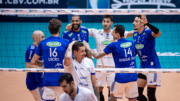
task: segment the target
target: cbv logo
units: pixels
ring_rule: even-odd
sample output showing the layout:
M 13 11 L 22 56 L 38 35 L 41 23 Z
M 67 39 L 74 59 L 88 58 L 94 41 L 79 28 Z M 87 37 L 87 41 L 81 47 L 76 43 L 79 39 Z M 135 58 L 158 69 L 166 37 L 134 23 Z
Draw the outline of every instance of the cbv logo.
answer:
M 147 5 L 151 6 L 153 5 L 157 6 L 157 9 L 160 9 L 161 6 L 166 7 L 171 7 L 175 8 L 177 6 L 175 4 L 171 3 L 171 0 L 111 0 L 111 8 L 116 9 L 118 9 L 122 7 L 123 6 L 128 7 L 128 9 L 132 8 L 130 7 L 135 5 L 138 6 L 145 5 L 149 6 Z

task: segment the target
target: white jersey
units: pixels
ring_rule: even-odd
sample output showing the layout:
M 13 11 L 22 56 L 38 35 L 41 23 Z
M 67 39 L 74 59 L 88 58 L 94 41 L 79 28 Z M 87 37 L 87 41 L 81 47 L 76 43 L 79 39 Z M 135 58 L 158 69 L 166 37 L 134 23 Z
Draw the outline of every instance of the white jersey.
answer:
M 68 66 L 66 66 L 64 65 L 65 72 L 71 73 L 72 75 L 76 86 L 86 87 L 87 88 L 94 92 L 91 79 L 91 75 L 95 75 L 95 69 L 93 61 L 90 59 L 85 57 L 80 64 L 79 62 L 78 62 L 74 59 L 72 59 L 72 61 L 70 65 Z
M 92 91 L 86 88 L 82 87 L 77 87 L 77 93 L 74 99 L 71 99 L 69 95 L 69 94 L 64 93 L 60 96 L 59 101 L 98 101 L 97 98 Z
M 99 52 L 103 51 L 105 47 L 113 41 L 113 37 L 112 32 L 113 30 L 110 31 L 110 33 L 106 33 L 105 34 L 104 29 L 96 30 L 98 29 L 88 29 L 89 33 L 89 36 L 93 36 L 94 37 L 96 42 L 97 52 Z M 113 54 L 109 54 L 99 59 L 97 59 L 96 65 L 110 66 L 115 67 L 114 61 L 112 55 Z M 124 32 L 126 33 L 128 32 Z M 126 34 L 125 35 L 126 38 Z

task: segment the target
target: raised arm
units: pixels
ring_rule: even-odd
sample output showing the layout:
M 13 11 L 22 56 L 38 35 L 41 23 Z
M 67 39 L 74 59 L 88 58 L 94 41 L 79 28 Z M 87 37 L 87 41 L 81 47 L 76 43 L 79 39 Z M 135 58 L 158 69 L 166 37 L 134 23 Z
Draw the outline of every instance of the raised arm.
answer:
M 64 65 L 66 66 L 70 65 L 70 64 L 72 61 L 72 47 L 76 41 L 74 41 L 70 43 L 66 51 L 64 59 Z
M 141 15 L 142 20 L 140 19 L 141 22 L 146 25 L 153 31 L 152 34 L 153 37 L 159 37 L 161 35 L 161 31 L 157 28 L 149 23 L 148 22 L 146 16 L 147 15 Z
M 83 41 L 85 48 L 86 46 L 87 51 L 89 51 L 94 58 L 97 59 L 98 59 L 106 55 L 107 54 L 103 51 L 102 51 L 99 53 L 94 52 L 90 47 L 88 43 L 85 41 Z

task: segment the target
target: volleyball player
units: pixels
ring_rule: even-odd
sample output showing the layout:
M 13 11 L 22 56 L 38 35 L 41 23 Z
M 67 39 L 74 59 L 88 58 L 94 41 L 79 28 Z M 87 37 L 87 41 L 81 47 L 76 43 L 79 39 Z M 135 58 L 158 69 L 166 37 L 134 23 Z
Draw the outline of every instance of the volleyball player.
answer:
M 141 61 L 141 65 L 140 68 L 150 68 L 148 69 L 154 68 L 152 69 L 157 69 L 161 68 L 161 66 L 157 55 L 155 49 L 155 38 L 160 36 L 161 34 L 160 30 L 154 26 L 149 23 L 148 22 L 145 15 L 137 15 L 134 20 L 133 25 L 135 30 L 138 30 L 133 33 L 133 37 L 135 45 L 135 47 L 137 51 L 139 57 Z M 147 83 L 147 94 L 149 101 L 156 101 L 156 95 L 155 97 L 156 87 L 161 85 L 161 74 L 159 73 L 139 73 L 138 76 L 138 81 L 137 79 L 138 85 L 139 96 L 138 99 L 140 101 L 147 101 L 147 99 L 143 94 L 144 87 L 145 87 Z M 145 25 L 149 27 L 149 29 L 148 29 L 144 27 Z
M 53 18 L 53 19 L 49 21 L 49 25 L 48 27 L 51 34 L 52 35 L 48 38 L 42 41 L 39 45 L 36 51 L 36 53 L 33 58 L 31 62 L 31 64 L 33 64 L 41 57 L 39 56 L 43 56 L 44 64 L 44 68 L 47 69 L 52 69 L 56 68 L 60 69 L 64 69 L 63 65 L 63 61 L 66 50 L 69 44 L 70 43 L 66 40 L 59 37 L 60 30 L 61 26 L 61 21 L 60 21 L 57 19 Z M 43 99 L 48 100 L 54 101 L 57 94 L 57 96 L 59 100 L 59 96 L 62 94 L 62 90 L 60 86 L 58 81 L 62 73 L 53 73 L 45 72 L 44 75 L 43 83 L 44 85 Z
M 39 63 L 34 63 L 37 65 L 35 66 L 30 64 L 32 58 L 35 53 L 36 50 L 39 44 L 42 40 L 44 40 L 45 35 L 44 34 L 42 31 L 38 30 L 34 31 L 32 35 L 33 43 L 30 45 L 29 46 L 27 49 L 25 56 L 26 68 L 43 68 L 41 67 L 37 67 L 43 65 L 42 57 L 41 56 L 37 62 Z M 33 96 L 36 101 L 43 101 L 42 98 L 42 91 L 43 83 L 42 78 L 43 80 L 42 75 L 42 73 L 27 73 L 26 80 L 26 85 L 30 92 Z
M 71 100 L 76 101 L 98 101 L 93 92 L 92 90 L 91 92 L 91 90 L 84 87 L 80 87 L 75 85 L 74 80 L 71 74 L 69 73 L 63 73 L 65 74 L 61 75 L 61 78 L 60 76 L 59 82 L 62 88 L 65 93 L 63 93 L 60 97 L 59 101 L 73 101 Z
M 89 89 L 93 92 L 94 92 L 98 99 L 100 100 L 99 94 L 98 85 L 96 81 L 95 73 L 95 69 L 94 64 L 92 60 L 86 57 L 85 58 L 86 53 L 85 50 L 85 46 L 80 42 L 74 41 L 70 43 L 66 52 L 64 62 L 63 62 L 64 64 L 65 72 L 71 73 L 74 78 L 74 82 L 76 86 L 85 87 Z M 72 56 L 72 51 L 74 56 L 74 60 L 72 57 Z
M 100 52 L 97 53 L 91 50 L 89 45 L 87 44 L 89 43 L 84 42 L 84 44 L 88 51 L 90 51 L 93 56 L 94 57 L 98 59 L 108 54 L 112 53 L 115 64 L 115 68 L 136 68 L 135 54 L 135 50 L 134 43 L 131 41 L 125 39 L 124 36 L 125 29 L 124 28 L 122 25 L 115 25 L 112 34 L 114 39 L 118 41 L 116 42 L 114 42 L 106 46 L 104 50 Z M 125 94 L 129 101 L 136 101 L 136 99 L 138 96 L 137 78 L 137 74 L 135 73 L 116 73 L 114 82 L 113 83 L 111 87 L 111 95 L 115 97 L 111 97 L 111 101 L 116 101 L 117 99 L 118 98 L 122 98 L 123 96 L 124 91 L 125 93 Z

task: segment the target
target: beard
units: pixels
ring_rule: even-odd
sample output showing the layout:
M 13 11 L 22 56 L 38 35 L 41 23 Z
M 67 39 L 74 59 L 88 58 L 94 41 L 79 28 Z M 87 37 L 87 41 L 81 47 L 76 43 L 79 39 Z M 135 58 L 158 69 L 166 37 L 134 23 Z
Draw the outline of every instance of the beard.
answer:
M 72 24 L 72 30 L 78 30 L 80 28 L 80 24 Z M 76 25 L 77 25 L 77 28 L 73 27 Z
M 71 92 L 72 94 L 74 90 L 73 87 L 69 86 L 71 87 L 70 93 L 69 91 L 69 95 L 71 95 Z
M 110 29 L 110 25 L 109 27 L 107 26 L 105 27 L 104 25 L 103 28 L 105 30 L 109 30 Z

